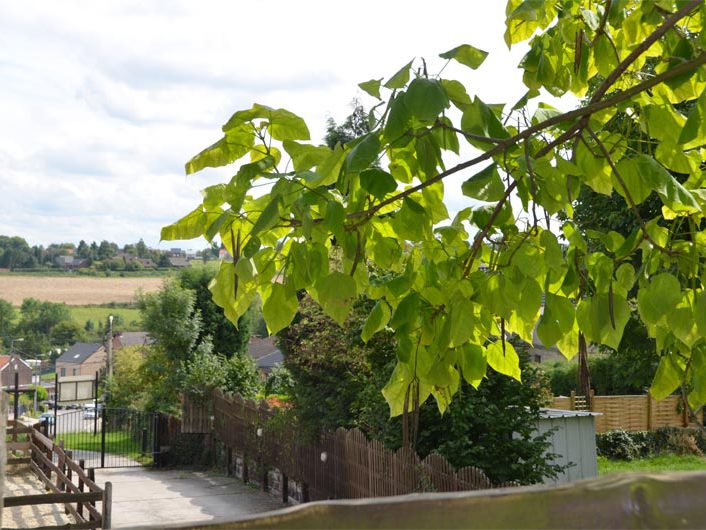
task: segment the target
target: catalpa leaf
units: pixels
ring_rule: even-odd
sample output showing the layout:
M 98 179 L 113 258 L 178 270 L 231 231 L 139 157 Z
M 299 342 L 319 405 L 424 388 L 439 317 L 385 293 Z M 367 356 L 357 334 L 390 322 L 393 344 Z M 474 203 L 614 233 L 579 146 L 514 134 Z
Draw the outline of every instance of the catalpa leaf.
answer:
M 439 55 L 442 58 L 449 59 L 453 59 L 466 66 L 472 69 L 478 69 L 484 61 L 489 53 L 467 44 L 463 44 Z

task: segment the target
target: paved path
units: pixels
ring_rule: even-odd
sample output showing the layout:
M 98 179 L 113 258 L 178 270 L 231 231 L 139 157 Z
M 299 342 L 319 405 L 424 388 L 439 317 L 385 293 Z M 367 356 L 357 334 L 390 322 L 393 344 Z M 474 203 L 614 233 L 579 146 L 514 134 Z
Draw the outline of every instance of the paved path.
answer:
M 96 469 L 96 480 L 101 487 L 107 480 L 113 484 L 113 528 L 152 526 L 161 526 L 181 523 L 210 521 L 219 522 L 237 519 L 253 514 L 283 508 L 282 503 L 275 497 L 243 484 L 239 479 L 202 472 L 179 470 L 158 470 L 146 468 L 121 468 L 117 469 Z
M 63 506 L 58 504 L 40 504 L 14 507 L 10 508 L 3 508 L 2 517 L 2 528 L 28 528 L 48 526 L 61 526 L 74 521 L 64 514 Z M 9 466 L 4 484 L 4 493 L 5 497 L 16 496 L 45 494 L 46 492 L 40 480 L 26 466 Z

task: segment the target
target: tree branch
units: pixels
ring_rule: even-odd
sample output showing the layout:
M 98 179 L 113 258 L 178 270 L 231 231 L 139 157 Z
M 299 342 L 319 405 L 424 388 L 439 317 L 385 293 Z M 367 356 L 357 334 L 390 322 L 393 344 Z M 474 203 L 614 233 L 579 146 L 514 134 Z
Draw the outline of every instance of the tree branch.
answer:
M 489 159 L 516 144 L 549 127 L 568 121 L 587 116 L 618 104 L 665 81 L 672 79 L 691 71 L 706 63 L 706 53 L 702 53 L 693 59 L 675 67 L 606 99 L 601 100 L 583 107 L 549 118 L 499 143 L 494 147 L 472 159 L 457 165 L 419 184 L 401 192 L 387 199 L 368 209 L 347 214 L 348 219 L 371 216 L 384 207 L 406 197 L 440 181 L 449 176 Z
M 620 77 L 635 60 L 647 50 L 668 31 L 674 27 L 678 21 L 688 15 L 701 4 L 704 0 L 691 0 L 670 17 L 641 43 L 613 70 L 598 88 L 591 98 L 590 103 L 593 103 L 601 99 L 609 89 Z

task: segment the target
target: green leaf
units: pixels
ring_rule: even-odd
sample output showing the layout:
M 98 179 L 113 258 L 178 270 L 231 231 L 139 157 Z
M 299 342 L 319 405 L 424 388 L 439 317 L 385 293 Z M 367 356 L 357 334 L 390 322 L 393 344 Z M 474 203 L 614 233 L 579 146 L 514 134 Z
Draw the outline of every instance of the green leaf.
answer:
M 612 300 L 608 293 L 595 294 L 590 298 L 581 300 L 576 310 L 576 318 L 581 329 L 589 341 L 606 345 L 617 350 L 621 340 L 624 328 L 630 317 L 630 310 L 625 298 L 614 293 Z
M 399 93 L 391 103 L 389 115 L 385 124 L 384 131 L 384 135 L 389 142 L 394 142 L 404 135 L 410 129 L 411 116 L 410 112 L 405 103 L 404 93 Z
M 339 143 L 329 155 L 329 156 L 318 165 L 316 174 L 320 175 L 320 178 L 311 184 L 321 186 L 326 186 L 334 184 L 338 181 L 339 176 L 346 157 L 346 152 Z
M 372 168 L 364 170 L 360 174 L 360 181 L 361 187 L 376 198 L 381 199 L 386 195 L 396 190 L 397 186 L 397 181 L 388 173 L 378 168 Z
M 678 141 L 679 144 L 686 144 L 695 140 L 702 144 L 706 139 L 706 91 L 704 91 L 690 111 L 687 119 L 680 134 Z
M 344 167 L 346 172 L 356 173 L 368 168 L 377 160 L 380 149 L 380 140 L 377 132 L 371 132 L 357 140 L 345 160 Z
M 697 326 L 698 330 L 701 335 L 706 336 L 706 291 L 701 291 L 696 295 L 696 299 L 694 313 L 695 322 Z
M 476 344 L 468 343 L 459 349 L 458 360 L 464 379 L 475 388 L 477 389 L 486 373 L 487 367 L 487 362 L 483 348 Z
M 662 273 L 653 277 L 649 285 L 640 289 L 638 293 L 638 309 L 641 317 L 646 324 L 656 324 L 665 316 L 674 309 L 682 299 L 681 286 L 677 278 L 668 273 Z
M 406 106 L 411 114 L 415 116 L 422 121 L 434 121 L 444 110 L 450 106 L 448 97 L 442 85 L 438 80 L 423 78 L 415 78 L 410 84 L 404 96 Z
M 631 196 L 637 205 L 643 202 L 653 190 L 657 192 L 665 205 L 675 212 L 688 214 L 700 212 L 701 210 L 693 195 L 680 184 L 668 171 L 652 158 L 641 154 L 633 158 L 621 161 L 618 168 Z M 626 195 L 622 187 L 616 185 L 616 190 L 625 197 Z
M 290 155 L 295 171 L 305 171 L 322 163 L 331 155 L 332 150 L 325 146 L 315 146 L 307 144 L 301 144 L 297 142 L 288 140 L 283 142 L 283 146 L 286 152 Z
M 549 348 L 561 340 L 565 335 L 571 331 L 574 325 L 575 317 L 575 311 L 573 303 L 567 298 L 549 293 L 547 293 L 544 311 L 537 327 L 537 335 L 545 347 Z
M 273 139 L 282 141 L 287 140 L 309 140 L 310 136 L 308 128 L 303 119 L 288 110 L 282 109 L 276 109 L 263 105 L 255 103 L 251 109 L 236 112 L 223 127 L 224 132 L 228 135 L 231 130 L 244 128 L 253 134 L 253 127 L 246 124 L 256 119 L 262 119 L 267 120 L 268 130 Z
M 380 89 L 382 78 L 378 79 L 375 79 L 364 82 L 359 83 L 358 86 L 367 93 L 372 96 L 380 100 L 381 99 L 380 94 Z
M 505 188 L 497 169 L 497 164 L 493 163 L 471 177 L 462 184 L 462 191 L 465 196 L 488 202 L 494 202 L 499 200 L 504 196 Z
M 375 305 L 365 322 L 361 335 L 362 340 L 367 343 L 372 336 L 379 331 L 385 328 L 390 319 L 391 313 L 389 306 L 385 301 L 379 300 Z
M 395 310 L 390 321 L 390 326 L 394 329 L 404 328 L 417 321 L 419 314 L 420 300 L 417 293 L 413 292 L 405 297 L 398 305 Z
M 350 308 L 357 295 L 356 282 L 351 276 L 336 271 L 322 278 L 316 283 L 315 290 L 315 298 L 325 312 L 327 314 L 337 322 L 342 325 L 349 313 Z
M 486 350 L 486 356 L 488 365 L 496 371 L 500 373 L 512 377 L 521 383 L 521 373 L 519 363 L 519 358 L 512 344 L 508 341 L 504 341 L 504 352 L 503 349 L 503 341 L 497 340 L 496 342 L 489 344 Z
M 461 123 L 463 130 L 473 134 L 500 139 L 508 138 L 509 134 L 500 121 L 497 116 L 489 106 L 476 97 L 471 105 L 467 105 L 463 113 Z M 481 149 L 487 150 L 492 145 L 485 142 L 480 142 L 467 137 L 466 138 L 471 144 Z
M 453 345 L 457 347 L 466 343 L 473 333 L 473 323 L 474 307 L 472 302 L 466 297 L 458 291 L 456 291 L 449 302 L 449 312 L 450 338 Z
M 248 288 L 244 281 L 239 281 L 239 285 L 237 297 L 234 297 L 236 271 L 233 262 L 222 261 L 216 276 L 210 283 L 208 287 L 213 296 L 213 300 L 219 307 L 223 308 L 226 318 L 237 327 L 239 318 L 248 310 L 255 298 L 256 292 L 254 288 Z
M 258 218 L 251 230 L 250 235 L 253 236 L 258 234 L 263 231 L 268 230 L 274 226 L 279 221 L 279 208 L 280 198 L 276 195 L 267 205 Z
M 488 53 L 484 51 L 467 44 L 463 44 L 446 52 L 439 55 L 442 58 L 449 59 L 453 59 L 466 66 L 475 70 L 482 64 L 488 55 Z
M 407 64 L 403 67 L 386 82 L 384 86 L 389 89 L 400 89 L 404 87 L 409 80 L 410 76 L 410 70 L 413 64 L 413 60 Z
M 460 81 L 443 79 L 442 78 L 441 82 L 446 94 L 452 103 L 462 110 L 467 105 L 473 103 L 468 94 L 464 85 Z
M 263 316 L 267 325 L 269 334 L 273 335 L 290 324 L 298 309 L 298 302 L 295 291 L 290 291 L 286 286 L 276 283 L 272 285 L 269 295 L 265 300 L 263 304 Z
M 244 126 L 233 129 L 222 138 L 212 145 L 202 151 L 186 163 L 185 168 L 186 174 L 192 174 L 201 170 L 206 167 L 219 167 L 230 164 L 247 154 L 251 149 L 254 144 L 254 134 L 252 129 Z
M 204 215 L 203 208 L 201 205 L 175 223 L 161 229 L 160 240 L 181 240 L 192 239 L 201 236 L 204 231 Z
M 650 392 L 655 399 L 660 400 L 670 395 L 680 387 L 683 374 L 683 370 L 676 365 L 669 354 L 665 354 L 661 358 L 651 387 Z

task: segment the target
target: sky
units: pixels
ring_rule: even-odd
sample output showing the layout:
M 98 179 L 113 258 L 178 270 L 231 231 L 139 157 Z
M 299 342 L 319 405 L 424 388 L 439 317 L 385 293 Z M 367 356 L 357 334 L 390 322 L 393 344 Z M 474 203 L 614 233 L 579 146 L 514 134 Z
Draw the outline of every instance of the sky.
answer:
M 221 168 L 186 177 L 183 164 L 192 156 L 221 137 L 220 128 L 234 111 L 250 107 L 254 102 L 288 109 L 307 120 L 314 143 L 322 143 L 327 117 L 341 122 L 351 111 L 354 97 L 369 107 L 375 102 L 358 88 L 358 82 L 390 76 L 413 58 L 425 57 L 432 74 L 446 63 L 437 55 L 465 42 L 491 53 L 481 69 L 474 71 L 453 63 L 444 70 L 444 77 L 462 80 L 472 93 L 489 103 L 513 103 L 526 92 L 517 65 L 525 51 L 522 46 L 509 52 L 504 43 L 504 0 L 382 1 L 331 2 L 270 0 L 266 2 L 224 1 L 43 1 L 0 2 L 0 234 L 24 237 L 31 245 L 108 239 L 122 245 L 143 238 L 149 246 L 174 247 L 173 242 L 159 242 L 160 228 L 186 214 L 200 202 L 199 189 L 226 180 L 233 172 Z M 470 173 L 450 183 L 447 193 L 451 211 L 462 207 L 455 189 Z M 201 248 L 206 242 L 192 242 L 184 247 Z

